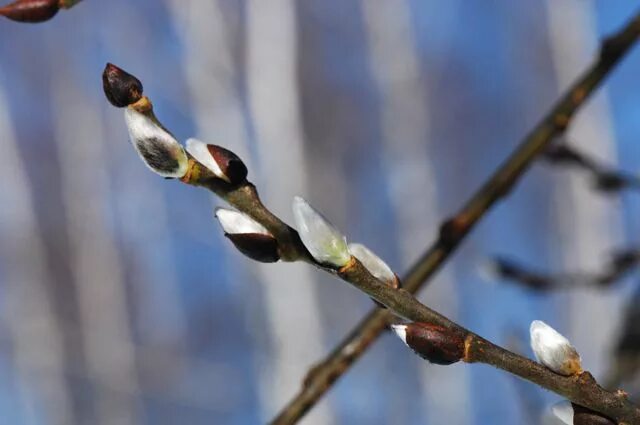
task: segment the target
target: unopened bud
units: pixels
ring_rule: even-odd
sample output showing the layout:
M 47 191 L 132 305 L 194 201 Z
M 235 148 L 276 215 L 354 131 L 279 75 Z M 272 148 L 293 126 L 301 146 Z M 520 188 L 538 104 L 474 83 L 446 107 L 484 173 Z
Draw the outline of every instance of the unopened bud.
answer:
M 111 104 L 117 107 L 125 107 L 134 103 L 141 99 L 143 91 L 143 86 L 139 79 L 111 63 L 107 63 L 102 76 L 104 93 Z
M 164 177 L 175 178 L 181 178 L 186 174 L 188 167 L 188 160 L 183 148 L 174 137 L 163 128 L 153 119 L 148 115 L 142 113 L 129 106 L 125 111 L 125 119 L 131 140 L 136 150 L 145 163 L 151 170 Z
M 201 164 L 211 171 L 217 177 L 231 184 L 235 185 L 245 181 L 248 173 L 247 168 L 241 159 L 234 153 L 222 147 L 216 145 L 206 144 L 196 139 L 192 138 L 187 140 L 186 145 L 187 152 L 191 155 Z
M 350 254 L 360 261 L 362 264 L 374 277 L 392 287 L 397 289 L 400 285 L 399 279 L 386 263 L 364 245 L 356 243 L 349 243 L 348 247 Z
M 36 23 L 46 21 L 55 16 L 59 9 L 59 0 L 18 0 L 1 8 L 0 9 L 0 15 L 7 17 L 9 19 L 20 22 Z
M 414 322 L 413 323 L 391 326 L 393 330 L 402 341 L 418 355 L 428 361 L 435 364 L 446 365 L 455 363 L 463 359 L 465 350 L 465 342 L 463 337 L 458 332 L 435 324 Z
M 530 327 L 531 346 L 535 356 L 538 361 L 551 370 L 561 375 L 568 376 L 580 373 L 582 372 L 581 361 L 580 357 L 576 350 L 565 337 L 543 322 L 538 320 L 534 320 Z
M 552 409 L 553 414 L 566 425 L 615 425 L 615 422 L 608 418 L 596 412 L 565 400 L 554 405 Z
M 321 214 L 308 204 L 302 197 L 296 196 L 293 201 L 292 206 L 294 217 L 301 240 L 314 259 L 320 263 L 331 265 L 332 267 L 339 268 L 347 264 L 351 258 L 346 241 L 346 237 Z
M 222 208 L 217 208 L 215 214 L 227 237 L 235 246 L 240 251 L 248 257 L 254 260 L 267 263 L 278 262 L 279 258 L 277 241 L 269 231 L 263 226 L 244 213 Z

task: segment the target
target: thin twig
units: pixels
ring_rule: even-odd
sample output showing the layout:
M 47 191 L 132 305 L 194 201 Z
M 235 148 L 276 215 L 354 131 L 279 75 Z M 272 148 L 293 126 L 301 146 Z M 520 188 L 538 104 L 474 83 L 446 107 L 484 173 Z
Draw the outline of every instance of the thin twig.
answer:
M 566 166 L 568 165 L 580 168 L 591 174 L 593 188 L 600 192 L 609 194 L 618 193 L 624 190 L 631 189 L 640 190 L 640 176 L 623 171 L 615 169 L 609 166 L 602 164 L 588 155 L 565 143 L 550 146 L 545 152 L 543 157 L 550 163 L 559 166 Z
M 433 245 L 414 265 L 404 277 L 403 284 L 407 291 L 414 293 L 437 271 L 479 220 L 497 201 L 506 195 L 538 155 L 558 136 L 564 133 L 573 115 L 632 46 L 640 34 L 640 13 L 617 33 L 604 41 L 598 59 L 572 86 L 546 116 L 522 142 L 519 146 L 459 212 L 441 226 L 440 235 Z M 391 313 L 382 309 L 375 309 L 370 312 L 326 358 L 309 372 L 300 391 L 275 418 L 272 423 L 280 425 L 296 423 L 348 369 L 382 333 L 393 317 Z
M 616 251 L 601 270 L 596 272 L 568 272 L 552 274 L 530 269 L 508 258 L 500 256 L 494 257 L 491 261 L 490 267 L 498 279 L 507 280 L 532 290 L 543 292 L 552 290 L 565 289 L 573 289 L 581 287 L 609 288 L 626 276 L 636 267 L 640 264 L 640 250 L 635 248 Z

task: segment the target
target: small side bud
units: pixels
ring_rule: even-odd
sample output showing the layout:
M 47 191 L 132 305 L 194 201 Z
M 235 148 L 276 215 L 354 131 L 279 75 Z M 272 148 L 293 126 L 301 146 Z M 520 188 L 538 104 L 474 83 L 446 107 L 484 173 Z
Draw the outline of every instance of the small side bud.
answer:
M 248 257 L 254 260 L 267 263 L 277 262 L 280 259 L 278 251 L 277 241 L 269 231 L 263 226 L 244 213 L 222 208 L 218 208 L 215 213 L 216 217 L 223 229 L 227 238 L 233 243 L 238 250 Z
M 233 185 L 243 183 L 246 179 L 248 172 L 247 168 L 243 161 L 234 153 L 222 147 L 216 145 L 206 144 L 194 138 L 189 138 L 186 143 L 186 150 L 191 155 L 201 164 L 211 171 L 217 177 Z
M 364 245 L 356 243 L 350 243 L 348 246 L 349 251 L 355 258 L 359 260 L 366 269 L 377 279 L 396 289 L 400 287 L 400 282 L 398 278 L 388 265 L 381 259 Z
M 18 0 L 0 8 L 0 15 L 7 17 L 8 19 L 20 22 L 33 23 L 43 22 L 48 20 L 55 16 L 59 10 L 59 5 L 58 0 Z
M 580 357 L 576 350 L 565 337 L 543 322 L 538 320 L 532 322 L 530 329 L 531 345 L 535 356 L 538 361 L 551 370 L 561 375 L 568 376 L 577 374 L 582 372 L 581 361 Z
M 562 422 L 567 425 L 615 425 L 615 422 L 608 418 L 598 413 L 584 407 L 574 404 L 566 400 L 552 406 L 552 413 Z
M 321 214 L 308 204 L 302 197 L 296 196 L 293 201 L 292 208 L 295 220 L 302 242 L 316 261 L 323 264 L 327 264 L 336 268 L 340 268 L 346 265 L 351 259 L 345 236 L 335 227 Z
M 188 160 L 183 148 L 174 137 L 163 128 L 150 117 L 130 107 L 125 110 L 125 120 L 129 131 L 130 139 L 139 155 L 145 163 L 151 170 L 164 177 L 173 178 L 181 178 L 186 174 L 188 167 Z
M 107 63 L 102 76 L 104 93 L 111 104 L 117 107 L 125 107 L 134 103 L 141 99 L 143 91 L 143 86 L 139 79 L 111 63 Z
M 449 365 L 458 362 L 464 358 L 465 346 L 464 338 L 457 332 L 438 325 L 427 323 L 415 323 L 396 325 L 391 325 L 392 329 L 401 340 L 418 355 L 424 359 L 432 363 L 442 365 Z

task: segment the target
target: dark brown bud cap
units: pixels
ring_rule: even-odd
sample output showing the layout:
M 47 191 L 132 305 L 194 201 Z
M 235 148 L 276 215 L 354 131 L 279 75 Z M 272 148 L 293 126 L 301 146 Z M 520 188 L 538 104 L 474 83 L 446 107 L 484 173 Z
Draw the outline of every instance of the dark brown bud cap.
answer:
M 246 179 L 248 172 L 247 168 L 243 161 L 233 152 L 220 146 L 214 145 L 207 145 L 208 150 L 220 168 L 222 172 L 227 179 L 226 180 L 233 185 L 243 183 Z
M 237 233 L 233 234 L 224 234 L 235 246 L 239 250 L 246 256 L 252 259 L 260 262 L 269 263 L 277 262 L 280 258 L 278 251 L 278 247 L 276 239 L 271 236 L 257 233 Z
M 424 359 L 434 364 L 447 365 L 455 363 L 463 359 L 465 348 L 465 342 L 460 333 L 443 327 L 438 325 L 427 323 L 410 323 L 405 325 L 392 325 L 394 332 L 417 354 Z
M 59 9 L 58 0 L 18 0 L 1 8 L 0 9 L 0 15 L 7 17 L 9 19 L 20 22 L 36 23 L 46 21 L 55 16 Z
M 573 425 L 614 425 L 617 423 L 612 420 L 598 413 L 579 405 L 572 403 L 574 414 Z
M 143 86 L 139 79 L 111 63 L 107 63 L 102 76 L 104 93 L 111 104 L 117 107 L 125 107 L 134 103 L 141 99 L 143 91 Z

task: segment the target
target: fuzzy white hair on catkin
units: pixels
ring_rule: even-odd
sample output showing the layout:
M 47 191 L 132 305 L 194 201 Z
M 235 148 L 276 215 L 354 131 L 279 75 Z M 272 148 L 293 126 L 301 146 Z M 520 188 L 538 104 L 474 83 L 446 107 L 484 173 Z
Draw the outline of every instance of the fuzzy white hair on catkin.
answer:
M 183 148 L 173 136 L 147 116 L 131 108 L 125 108 L 125 119 L 129 133 L 130 139 L 140 157 L 149 168 L 156 173 L 164 177 L 181 178 L 186 174 L 188 162 L 186 155 Z
M 215 215 L 219 222 L 225 233 L 230 234 L 245 234 L 256 233 L 271 236 L 271 233 L 262 225 L 244 213 L 224 208 L 216 208 Z

